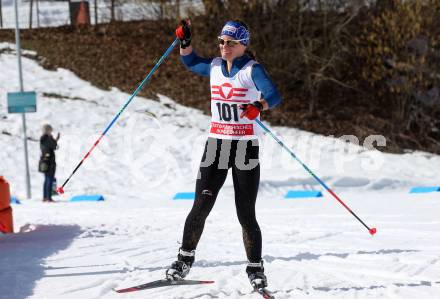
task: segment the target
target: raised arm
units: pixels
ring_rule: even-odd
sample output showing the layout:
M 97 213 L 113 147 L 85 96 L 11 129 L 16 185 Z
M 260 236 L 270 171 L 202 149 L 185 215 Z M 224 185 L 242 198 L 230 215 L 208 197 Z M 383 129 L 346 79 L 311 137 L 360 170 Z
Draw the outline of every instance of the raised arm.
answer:
M 184 19 L 176 30 L 176 36 L 180 41 L 180 51 L 181 59 L 184 64 L 188 69 L 197 74 L 203 76 L 208 77 L 210 73 L 210 68 L 212 60 L 211 58 L 204 58 L 197 55 L 193 49 L 191 45 L 191 39 L 190 20 L 185 21 Z

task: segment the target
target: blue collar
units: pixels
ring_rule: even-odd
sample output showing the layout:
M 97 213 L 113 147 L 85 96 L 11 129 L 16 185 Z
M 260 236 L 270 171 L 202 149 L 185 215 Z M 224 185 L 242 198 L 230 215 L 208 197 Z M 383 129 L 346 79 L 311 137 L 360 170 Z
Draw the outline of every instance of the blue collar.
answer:
M 238 72 L 238 71 L 242 69 L 244 65 L 250 61 L 252 59 L 246 54 L 243 55 L 243 56 L 235 58 L 233 61 L 230 74 L 228 73 L 226 60 L 222 60 L 222 64 L 221 66 L 222 72 L 224 76 L 230 78 L 235 76 Z

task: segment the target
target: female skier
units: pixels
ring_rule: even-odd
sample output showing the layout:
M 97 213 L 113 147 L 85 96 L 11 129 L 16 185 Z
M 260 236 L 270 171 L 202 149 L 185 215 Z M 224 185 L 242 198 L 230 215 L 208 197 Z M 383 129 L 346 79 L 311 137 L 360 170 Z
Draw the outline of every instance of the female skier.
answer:
M 180 26 L 176 29 L 176 35 L 180 41 L 180 52 L 183 63 L 190 70 L 202 76 L 210 77 L 211 95 L 211 109 L 212 117 L 209 134 L 200 166 L 196 183 L 194 204 L 186 219 L 181 247 L 176 261 L 166 270 L 166 279 L 175 280 L 183 279 L 188 273 L 195 259 L 195 251 L 201 236 L 206 219 L 214 205 L 217 196 L 227 176 L 230 167 L 232 171 L 237 215 L 242 228 L 243 239 L 248 261 L 246 271 L 252 286 L 257 289 L 267 287 L 267 279 L 264 272 L 262 256 L 262 237 L 255 213 L 255 207 L 260 177 L 258 133 L 258 126 L 253 120 L 259 117 L 260 112 L 275 107 L 281 100 L 279 93 L 262 66 L 256 62 L 251 52 L 247 50 L 250 40 L 250 35 L 247 25 L 240 21 L 227 21 L 218 37 L 221 57 L 211 58 L 203 58 L 197 55 L 191 45 L 191 33 L 189 21 L 182 21 Z

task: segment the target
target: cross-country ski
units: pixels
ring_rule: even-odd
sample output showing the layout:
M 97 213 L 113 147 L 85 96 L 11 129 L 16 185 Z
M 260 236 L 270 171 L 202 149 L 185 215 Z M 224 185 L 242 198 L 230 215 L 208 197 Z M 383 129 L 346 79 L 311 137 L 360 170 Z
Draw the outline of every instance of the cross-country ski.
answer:
M 214 281 L 202 280 L 177 280 L 161 279 L 163 280 L 158 280 L 126 288 L 120 289 L 114 289 L 115 292 L 120 293 L 125 293 L 145 290 L 157 288 L 161 287 L 176 286 L 185 286 L 192 285 L 209 284 L 214 283 Z

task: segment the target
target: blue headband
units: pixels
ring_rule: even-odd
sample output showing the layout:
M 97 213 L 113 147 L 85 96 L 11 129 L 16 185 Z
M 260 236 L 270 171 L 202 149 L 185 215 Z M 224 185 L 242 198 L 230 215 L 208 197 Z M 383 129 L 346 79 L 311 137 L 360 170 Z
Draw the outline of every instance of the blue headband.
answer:
M 249 44 L 250 38 L 250 32 L 244 26 L 237 22 L 233 21 L 228 21 L 223 27 L 221 31 L 220 35 L 224 35 L 229 36 L 236 40 L 241 40 L 240 43 L 246 46 Z

